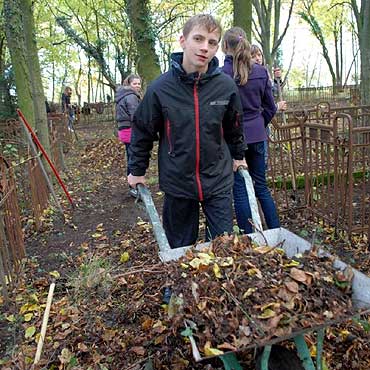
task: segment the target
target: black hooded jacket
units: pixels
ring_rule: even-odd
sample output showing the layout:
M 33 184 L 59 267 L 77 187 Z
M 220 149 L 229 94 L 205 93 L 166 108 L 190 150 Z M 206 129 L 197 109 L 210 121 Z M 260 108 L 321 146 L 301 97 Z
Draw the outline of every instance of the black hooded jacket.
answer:
M 153 141 L 159 140 L 158 160 L 159 164 L 159 182 L 161 190 L 175 197 L 182 198 L 203 200 L 231 189 L 233 182 L 232 159 L 243 159 L 243 136 L 240 117 L 242 110 L 237 87 L 233 80 L 219 70 L 217 57 L 211 60 L 207 73 L 203 74 L 195 73 L 187 74 L 182 67 L 183 53 L 173 53 L 172 58 L 172 68 L 152 83 L 135 113 L 131 141 L 132 155 L 129 166 L 133 175 L 138 176 L 144 175 L 149 164 L 150 152 L 153 146 Z
M 119 130 L 126 128 L 130 128 L 132 123 L 134 114 L 140 102 L 140 95 L 135 91 L 129 87 L 121 86 L 117 90 L 115 97 L 116 109 L 116 119 Z

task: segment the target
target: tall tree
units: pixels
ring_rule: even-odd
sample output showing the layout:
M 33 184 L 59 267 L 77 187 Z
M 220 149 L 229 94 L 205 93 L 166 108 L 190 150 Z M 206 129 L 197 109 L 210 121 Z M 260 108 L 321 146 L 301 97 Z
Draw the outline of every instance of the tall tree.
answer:
M 359 8 L 356 0 L 351 0 L 351 4 L 353 12 L 355 16 L 357 27 L 360 51 L 361 65 L 361 98 L 363 104 L 370 104 L 370 36 L 370 1 L 366 0 L 361 0 L 360 8 Z
M 11 55 L 12 67 L 14 71 L 16 88 L 18 101 L 18 105 L 27 119 L 31 126 L 35 127 L 35 120 L 31 79 L 27 61 L 27 54 L 25 48 L 25 36 L 21 6 L 19 0 L 4 0 L 4 9 L 5 29 L 8 47 Z
M 87 55 L 95 60 L 95 61 L 99 66 L 105 78 L 108 82 L 109 86 L 115 89 L 115 82 L 112 75 L 107 62 L 104 56 L 104 48 L 106 44 L 102 39 L 98 39 L 96 43 L 94 43 L 87 38 L 81 37 L 72 27 L 69 22 L 67 18 L 63 16 L 64 17 L 57 17 L 56 21 L 60 27 L 62 27 L 67 36 L 86 52 Z
M 23 24 L 23 28 L 25 35 L 25 42 L 26 58 L 29 71 L 32 93 L 32 99 L 34 107 L 35 124 L 38 136 L 46 151 L 46 152 L 50 153 L 50 145 L 47 118 L 45 104 L 45 96 L 42 83 L 40 65 L 38 56 L 33 15 L 31 0 L 21 0 L 20 3 L 22 14 Z
M 161 73 L 159 59 L 155 51 L 155 34 L 153 30 L 150 13 L 150 5 L 148 0 L 126 0 L 125 2 L 136 44 L 138 57 L 137 66 L 138 73 L 148 82 L 152 81 Z
M 322 54 L 327 64 L 332 80 L 332 84 L 334 91 L 337 87 L 341 87 L 343 82 L 343 40 L 344 18 L 345 8 L 342 3 L 331 1 L 330 3 L 316 0 L 307 0 L 302 2 L 302 10 L 298 13 L 305 22 L 307 22 L 310 28 L 311 32 L 320 43 L 322 50 Z M 334 41 L 334 49 L 335 59 L 333 60 L 330 55 L 328 45 L 332 41 Z
M 262 47 L 266 64 L 271 67 L 272 67 L 276 54 L 288 29 L 294 5 L 294 0 L 290 0 L 287 21 L 281 33 L 280 32 L 280 26 L 282 5 L 283 1 L 281 0 L 253 0 L 253 5 L 257 13 L 258 23 L 253 20 L 254 27 L 258 40 Z M 273 27 L 270 27 L 272 23 Z
M 233 0 L 233 21 L 234 25 L 242 28 L 246 32 L 247 38 L 250 42 L 252 34 L 252 0 Z
M 5 118 L 10 116 L 15 113 L 12 104 L 10 94 L 11 75 L 11 71 L 7 55 L 7 48 L 5 32 L 4 27 L 3 16 L 3 10 L 0 4 L 0 118 Z

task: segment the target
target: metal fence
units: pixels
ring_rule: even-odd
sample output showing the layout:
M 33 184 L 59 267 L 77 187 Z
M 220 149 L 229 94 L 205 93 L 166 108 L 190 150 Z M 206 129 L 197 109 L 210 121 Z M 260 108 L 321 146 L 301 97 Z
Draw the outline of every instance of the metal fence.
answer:
M 288 102 L 290 106 L 295 107 L 302 105 L 303 106 L 313 106 L 321 101 L 325 101 L 329 102 L 333 105 L 356 105 L 360 104 L 360 91 L 359 86 L 353 85 L 335 89 L 331 86 L 323 87 L 313 87 L 290 89 L 284 89 L 283 94 L 284 99 Z
M 349 235 L 355 232 L 368 232 L 370 219 L 370 106 L 334 108 L 333 110 L 329 103 L 323 103 L 314 109 L 307 111 L 288 112 L 285 124 L 278 120 L 273 124 L 269 146 L 269 176 L 280 211 L 285 211 L 303 207 L 311 213 L 327 223 L 335 227 L 337 231 L 343 230 Z
M 10 119 L 0 123 L 0 215 L 0 280 L 5 298 L 7 294 L 6 289 L 18 267 L 20 259 L 24 256 L 24 249 L 23 234 L 21 224 L 21 217 L 34 220 L 36 230 L 41 229 L 44 210 L 49 206 L 50 192 L 39 163 L 36 159 L 35 154 L 30 151 L 29 144 L 26 140 L 18 120 Z M 66 117 L 62 114 L 52 114 L 48 116 L 52 160 L 59 170 L 64 170 L 64 154 L 71 146 L 74 136 L 67 128 Z M 22 203 L 22 210 L 18 207 Z
M 25 252 L 23 239 L 23 235 L 20 218 L 20 213 L 18 205 L 18 199 L 14 175 L 12 169 L 4 158 L 0 156 L 0 283 L 2 287 L 2 293 L 6 301 L 8 296 L 8 285 L 12 284 L 13 278 L 19 267 L 20 260 L 25 256 Z

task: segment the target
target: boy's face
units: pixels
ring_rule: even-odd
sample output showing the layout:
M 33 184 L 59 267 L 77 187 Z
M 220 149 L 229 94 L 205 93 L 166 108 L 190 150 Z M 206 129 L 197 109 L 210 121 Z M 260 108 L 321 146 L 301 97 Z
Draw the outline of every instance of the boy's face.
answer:
M 207 29 L 201 26 L 195 26 L 187 36 L 182 35 L 180 38 L 180 44 L 184 51 L 183 62 L 183 68 L 188 73 L 198 72 L 203 73 L 207 72 L 208 68 L 208 64 L 215 55 L 218 49 L 220 35 L 218 31 L 208 32 Z

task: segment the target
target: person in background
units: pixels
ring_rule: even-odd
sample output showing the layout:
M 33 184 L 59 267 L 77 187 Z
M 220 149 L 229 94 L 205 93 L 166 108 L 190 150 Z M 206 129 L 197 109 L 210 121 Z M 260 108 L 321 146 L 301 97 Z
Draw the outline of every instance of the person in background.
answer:
M 232 77 L 238 86 L 243 108 L 243 128 L 246 147 L 245 156 L 250 175 L 253 181 L 256 196 L 260 203 L 268 228 L 278 228 L 280 224 L 276 208 L 273 199 L 267 186 L 264 153 L 264 143 L 267 139 L 266 127 L 273 117 L 277 110 L 272 93 L 271 83 L 267 69 L 258 63 L 253 61 L 251 55 L 251 49 L 244 30 L 239 27 L 234 27 L 225 32 L 222 43 L 222 49 L 226 55 L 223 68 L 223 72 Z M 235 212 L 239 228 L 246 233 L 252 232 L 252 227 L 249 220 L 252 216 L 244 179 L 237 171 L 234 175 L 234 182 L 233 191 Z
M 127 172 L 128 176 L 131 172 L 129 167 L 129 163 L 131 156 L 131 150 L 130 146 L 132 125 L 134 114 L 141 100 L 141 77 L 136 74 L 131 74 L 124 80 L 123 85 L 118 87 L 115 95 L 116 111 L 116 120 L 118 127 L 118 137 L 121 142 L 125 144 L 126 152 Z M 137 189 L 130 187 L 129 190 L 130 195 L 137 197 Z
M 278 93 L 278 83 L 280 83 L 280 87 L 282 90 L 283 86 L 283 83 L 281 79 L 282 77 L 281 69 L 278 67 L 274 67 L 273 72 L 274 78 L 270 80 L 272 80 L 272 89 L 274 98 L 277 99 L 279 98 Z M 251 55 L 252 59 L 254 62 L 259 64 L 265 66 L 265 62 L 263 53 L 259 46 L 252 44 L 251 47 Z M 279 111 L 279 106 L 278 109 Z
M 62 111 L 67 117 L 67 126 L 70 131 L 73 131 L 73 122 L 75 118 L 75 111 L 71 103 L 72 90 L 71 87 L 66 86 L 62 95 Z
M 281 76 L 281 72 L 280 68 L 274 68 L 274 80 L 270 77 L 272 85 L 272 93 L 275 99 L 275 101 L 280 98 L 279 95 L 279 83 L 280 85 L 280 90 L 282 87 Z M 260 65 L 265 66 L 265 62 L 263 53 L 261 49 L 257 45 L 253 44 L 251 47 L 251 57 L 254 62 Z M 286 109 L 286 101 L 279 101 L 276 103 L 277 111 L 281 111 Z M 269 147 L 268 143 L 268 139 L 264 142 L 265 154 L 265 160 L 266 168 L 268 165 L 268 151 Z M 270 136 L 270 129 L 268 125 L 266 128 L 267 138 Z
M 145 184 L 145 175 L 154 141 L 159 140 L 158 160 L 159 168 L 159 186 L 164 193 L 163 216 L 163 224 L 169 244 L 173 248 L 195 244 L 199 230 L 199 207 L 201 206 L 206 217 L 206 239 L 208 240 L 226 232 L 231 234 L 233 225 L 232 199 L 233 169 L 246 164 L 244 157 L 242 128 L 239 121 L 241 116 L 241 106 L 237 87 L 231 79 L 220 71 L 216 54 L 221 36 L 221 24 L 209 14 L 200 14 L 192 17 L 186 22 L 179 40 L 184 52 L 171 54 L 171 69 L 152 82 L 135 114 L 131 144 L 133 153 L 130 167 L 129 184 L 134 187 L 138 184 Z

